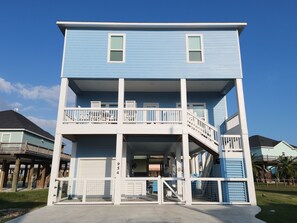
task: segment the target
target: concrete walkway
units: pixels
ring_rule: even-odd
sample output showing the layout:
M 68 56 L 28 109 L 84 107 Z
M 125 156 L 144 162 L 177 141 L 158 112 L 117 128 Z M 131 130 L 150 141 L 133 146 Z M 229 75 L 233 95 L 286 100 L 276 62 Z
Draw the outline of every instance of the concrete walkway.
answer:
M 8 222 L 13 223 L 19 222 L 24 223 L 54 223 L 102 223 L 174 223 L 197 223 L 201 222 L 206 223 L 220 223 L 224 222 L 233 223 L 254 223 L 263 222 L 254 217 L 260 210 L 260 208 L 256 206 L 241 206 L 228 205 L 224 206 L 220 205 L 196 205 L 192 206 L 170 205 L 152 206 L 154 205 L 125 205 L 117 206 L 83 205 L 57 205 L 53 206 L 48 206 L 37 210 Z

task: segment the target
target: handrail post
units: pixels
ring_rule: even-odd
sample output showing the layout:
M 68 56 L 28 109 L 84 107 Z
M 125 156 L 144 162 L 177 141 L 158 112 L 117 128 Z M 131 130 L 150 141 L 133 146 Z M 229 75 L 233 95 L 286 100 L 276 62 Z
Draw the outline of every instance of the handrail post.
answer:
M 60 181 L 58 192 L 57 196 L 58 195 L 57 197 L 59 202 L 61 200 L 62 196 L 63 185 L 63 181 Z
M 161 177 L 162 176 L 158 176 L 158 182 L 157 180 L 158 184 L 158 204 L 161 205 L 163 201 L 163 185 Z
M 218 191 L 219 199 L 219 203 L 222 203 L 223 202 L 222 193 L 222 182 L 219 178 L 217 182 L 218 182 Z
M 83 181 L 83 194 L 82 203 L 86 203 L 86 199 L 87 187 L 87 181 L 85 178 Z

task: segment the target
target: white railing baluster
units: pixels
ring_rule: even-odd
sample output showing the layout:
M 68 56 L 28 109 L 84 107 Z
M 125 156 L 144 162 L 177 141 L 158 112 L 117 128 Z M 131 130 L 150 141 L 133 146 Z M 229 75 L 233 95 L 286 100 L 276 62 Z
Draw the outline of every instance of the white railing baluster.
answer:
M 77 123 L 81 124 L 88 123 L 96 124 L 97 123 L 109 124 L 113 124 L 117 123 L 117 119 L 118 109 L 116 108 L 65 108 L 64 111 L 64 117 L 63 122 L 64 124 Z
M 222 135 L 221 137 L 222 147 L 222 151 L 225 152 L 242 152 L 242 147 L 241 136 L 239 135 Z
M 189 127 L 202 135 L 212 141 L 216 144 L 218 144 L 217 133 L 217 132 L 216 128 L 205 122 L 205 121 L 198 117 L 194 114 L 188 111 L 187 116 L 188 114 L 188 125 Z
M 180 124 L 182 123 L 181 116 L 181 109 L 161 108 L 125 108 L 124 111 L 124 123 L 127 124 L 136 124 L 134 123 L 143 124 Z

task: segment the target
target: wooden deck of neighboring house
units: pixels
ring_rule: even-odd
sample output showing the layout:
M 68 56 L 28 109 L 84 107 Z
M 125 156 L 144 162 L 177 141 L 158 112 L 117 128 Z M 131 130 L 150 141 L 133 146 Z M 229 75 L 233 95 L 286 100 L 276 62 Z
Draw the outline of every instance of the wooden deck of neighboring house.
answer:
M 17 191 L 18 187 L 30 189 L 34 187 L 39 188 L 46 188 L 49 182 L 50 173 L 53 150 L 48 149 L 44 148 L 34 145 L 26 143 L 0 143 L 0 164 L 1 168 L 0 177 L 0 190 L 11 187 L 12 191 Z M 71 156 L 65 153 L 61 153 L 60 174 L 62 176 L 67 176 L 69 168 L 69 164 Z

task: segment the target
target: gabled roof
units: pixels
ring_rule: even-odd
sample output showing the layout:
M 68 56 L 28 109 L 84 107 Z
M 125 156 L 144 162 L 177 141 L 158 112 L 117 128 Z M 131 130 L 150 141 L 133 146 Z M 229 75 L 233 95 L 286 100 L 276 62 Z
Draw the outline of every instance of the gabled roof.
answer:
M 256 147 L 273 147 L 283 141 L 279 141 L 275 140 L 269 138 L 258 135 L 254 135 L 254 136 L 249 137 L 249 143 L 251 148 Z M 297 147 L 293 145 L 289 145 L 295 148 L 297 148 Z
M 201 23 L 190 22 L 188 23 L 160 23 L 156 22 L 152 23 L 144 22 L 86 22 L 66 21 L 57 21 L 57 24 L 64 35 L 65 29 L 70 28 L 90 28 L 113 29 L 231 29 L 238 30 L 240 34 L 248 23 L 229 22 Z
M 0 114 L 0 130 L 3 129 L 16 129 L 25 130 L 31 132 L 49 139 L 54 140 L 54 136 L 44 130 L 28 119 L 22 115 L 16 112 L 11 110 L 6 110 L 8 111 L 1 111 Z

